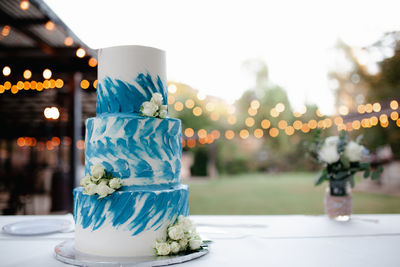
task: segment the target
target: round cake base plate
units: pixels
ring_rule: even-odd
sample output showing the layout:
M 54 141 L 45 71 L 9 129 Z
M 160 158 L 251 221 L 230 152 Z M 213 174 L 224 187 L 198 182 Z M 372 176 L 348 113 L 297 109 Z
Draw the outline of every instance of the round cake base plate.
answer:
M 209 248 L 206 246 L 197 251 L 187 254 L 180 254 L 168 256 L 158 256 L 132 257 L 107 257 L 85 254 L 75 250 L 74 245 L 74 239 L 70 239 L 62 242 L 55 247 L 55 258 L 60 261 L 68 264 L 80 266 L 163 266 L 186 262 L 203 256 L 209 252 Z

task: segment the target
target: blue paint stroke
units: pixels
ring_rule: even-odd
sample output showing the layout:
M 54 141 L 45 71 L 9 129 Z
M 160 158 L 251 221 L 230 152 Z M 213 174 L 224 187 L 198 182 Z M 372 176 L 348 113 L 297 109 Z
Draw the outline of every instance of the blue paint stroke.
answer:
M 83 188 L 79 187 L 74 190 L 74 199 L 75 203 L 74 210 L 74 218 L 76 223 L 81 225 L 84 230 L 88 228 L 94 231 L 106 225 L 111 225 L 117 229 L 123 226 L 123 229 L 129 231 L 132 236 L 137 235 L 144 231 L 154 231 L 158 229 L 163 225 L 173 223 L 179 215 L 187 216 L 189 211 L 188 198 L 188 185 L 180 185 L 172 188 L 159 191 L 155 191 L 147 189 L 130 191 L 117 191 L 110 195 L 102 199 L 98 199 L 97 195 L 90 196 L 83 194 Z M 154 218 L 157 218 L 154 222 Z

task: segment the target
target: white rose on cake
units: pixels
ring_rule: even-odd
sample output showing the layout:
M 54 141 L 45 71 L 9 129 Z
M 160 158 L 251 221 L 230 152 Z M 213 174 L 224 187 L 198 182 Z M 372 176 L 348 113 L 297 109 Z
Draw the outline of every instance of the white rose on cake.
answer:
M 90 183 L 86 185 L 85 188 L 84 192 L 82 193 L 89 195 L 93 195 L 97 193 L 97 185 L 93 183 Z
M 337 145 L 339 140 L 339 136 L 333 136 L 326 138 L 326 139 L 322 147 L 319 151 L 318 154 L 320 160 L 329 164 L 336 162 L 339 160 L 340 156 L 337 150 Z
M 186 232 L 194 232 L 195 230 L 195 225 L 192 220 L 190 220 L 187 216 L 183 221 L 182 226 L 183 224 L 183 230 Z
M 180 246 L 180 250 L 182 251 L 186 250 L 188 244 L 188 240 L 185 238 L 183 238 L 178 241 Z
M 170 245 L 166 242 L 157 242 L 155 247 L 156 253 L 157 254 L 161 256 L 168 255 L 171 251 Z
M 144 116 L 154 117 L 155 115 L 155 114 L 159 108 L 156 104 L 150 101 L 147 101 L 142 104 L 141 111 Z
M 162 95 L 159 93 L 154 93 L 152 96 L 152 97 L 150 101 L 150 102 L 154 103 L 157 107 L 160 107 L 163 103 L 162 104 L 163 99 Z
M 182 227 L 178 224 L 179 225 L 172 226 L 168 228 L 168 236 L 173 240 L 179 240 L 183 238 L 184 238 L 184 232 Z
M 96 189 L 96 192 L 99 196 L 99 198 L 103 198 L 110 194 L 112 194 L 115 190 L 111 188 L 107 185 L 102 183 L 103 184 L 99 184 Z
M 345 156 L 352 162 L 356 162 L 361 160 L 364 148 L 363 146 L 353 141 L 352 141 L 347 144 L 347 145 L 344 152 Z
M 109 185 L 112 189 L 116 189 L 115 190 L 120 188 L 122 185 L 122 180 L 119 178 L 113 178 L 109 181 Z
M 202 243 L 202 240 L 200 239 L 191 239 L 189 242 L 189 246 L 191 250 L 196 250 L 200 248 Z
M 166 118 L 167 114 L 167 105 L 163 105 L 160 107 L 159 116 L 159 117 L 163 119 Z
M 91 183 L 91 177 L 88 175 L 85 176 L 85 177 L 81 179 L 80 184 L 83 188 L 84 187 Z
M 92 166 L 91 165 L 90 169 L 93 181 L 97 181 L 102 178 L 105 174 L 105 170 L 103 166 L 100 164 L 96 164 Z
M 170 248 L 171 252 L 175 254 L 179 252 L 181 248 L 178 242 L 174 241 L 170 243 Z

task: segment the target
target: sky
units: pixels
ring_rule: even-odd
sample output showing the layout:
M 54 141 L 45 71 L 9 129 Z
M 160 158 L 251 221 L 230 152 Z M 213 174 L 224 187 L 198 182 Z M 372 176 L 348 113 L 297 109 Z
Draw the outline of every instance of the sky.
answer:
M 299 107 L 305 103 L 318 105 L 324 114 L 332 114 L 334 110 L 334 99 L 333 90 L 327 76 L 335 59 L 334 46 L 339 38 L 353 47 L 363 47 L 374 43 L 386 31 L 400 30 L 400 20 L 398 16 L 400 0 L 383 0 L 357 1 L 353 0 L 317 1 L 294 1 L 212 0 L 193 1 L 187 0 L 151 0 L 141 1 L 115 0 L 111 1 L 91 0 L 71 0 L 67 1 L 44 0 L 72 30 L 90 47 L 95 48 L 132 44 L 156 47 L 167 51 L 167 80 L 185 83 L 205 94 L 221 97 L 231 102 L 239 98 L 244 91 L 252 87 L 255 81 L 253 75 L 243 66 L 243 62 L 249 59 L 261 59 L 268 65 L 270 81 L 286 89 L 292 106 Z

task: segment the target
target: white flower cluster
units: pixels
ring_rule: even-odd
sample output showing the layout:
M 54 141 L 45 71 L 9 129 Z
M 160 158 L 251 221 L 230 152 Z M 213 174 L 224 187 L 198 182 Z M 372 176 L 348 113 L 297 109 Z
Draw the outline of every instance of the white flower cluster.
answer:
M 197 234 L 195 225 L 192 220 L 187 217 L 180 215 L 176 223 L 168 227 L 167 232 L 167 237 L 165 241 L 157 241 L 154 246 L 156 254 L 162 256 L 172 254 L 176 254 L 183 251 L 190 250 L 196 250 L 200 248 L 202 244 L 202 241 L 199 235 Z
M 154 117 L 158 117 L 163 119 L 166 118 L 167 114 L 167 105 L 163 105 L 162 102 L 163 102 L 163 98 L 161 94 L 159 93 L 154 93 L 150 101 L 147 101 L 143 103 L 140 109 L 142 117 L 143 116 Z
M 339 136 L 332 136 L 327 138 L 326 138 L 321 148 L 318 152 L 319 159 L 323 162 L 330 164 L 337 162 L 340 158 L 340 155 L 338 151 Z M 361 145 L 353 141 L 351 141 L 345 146 L 344 155 L 350 162 L 357 162 L 361 160 L 363 154 L 364 146 Z
M 90 167 L 91 175 L 87 175 L 80 181 L 80 185 L 85 188 L 83 194 L 91 195 L 98 194 L 99 198 L 103 198 L 113 193 L 122 186 L 122 180 L 119 178 L 113 178 L 111 174 L 107 175 L 104 167 L 100 164 L 96 164 Z

